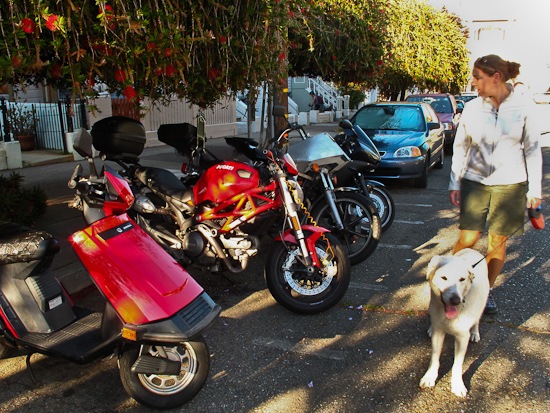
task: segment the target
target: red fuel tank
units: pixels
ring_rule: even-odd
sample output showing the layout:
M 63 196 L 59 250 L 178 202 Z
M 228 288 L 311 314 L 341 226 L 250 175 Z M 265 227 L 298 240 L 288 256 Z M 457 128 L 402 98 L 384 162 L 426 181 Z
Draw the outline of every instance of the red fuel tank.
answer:
M 208 200 L 215 203 L 220 203 L 248 190 L 259 186 L 260 180 L 258 171 L 250 165 L 244 163 L 232 161 L 225 161 L 209 168 L 200 177 L 193 189 L 195 202 L 197 205 Z

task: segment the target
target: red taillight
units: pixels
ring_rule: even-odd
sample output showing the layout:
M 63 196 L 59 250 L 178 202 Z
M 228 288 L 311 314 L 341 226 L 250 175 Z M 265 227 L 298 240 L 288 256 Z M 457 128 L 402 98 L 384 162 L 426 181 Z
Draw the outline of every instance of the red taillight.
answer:
M 186 173 L 188 165 L 186 164 L 188 163 L 182 163 L 181 167 L 181 171 L 182 173 Z
M 287 153 L 288 154 L 285 154 L 283 158 L 285 162 L 285 167 L 288 172 L 289 173 L 294 176 L 297 176 L 299 172 L 295 163 L 291 156 Z

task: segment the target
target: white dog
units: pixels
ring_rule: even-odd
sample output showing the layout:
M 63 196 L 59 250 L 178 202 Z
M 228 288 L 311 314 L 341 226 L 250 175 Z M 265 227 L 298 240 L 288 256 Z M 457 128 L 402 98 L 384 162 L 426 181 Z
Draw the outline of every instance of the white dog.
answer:
M 460 397 L 465 397 L 467 393 L 462 377 L 462 368 L 468 345 L 468 340 L 475 342 L 480 341 L 479 328 L 479 321 L 485 307 L 489 291 L 488 271 L 486 261 L 480 253 L 471 249 L 465 249 L 453 255 L 433 257 L 428 265 L 427 276 L 431 289 L 431 298 L 429 308 L 431 325 L 428 331 L 432 342 L 432 351 L 430 365 L 420 382 L 421 388 L 434 387 L 437 378 L 439 367 L 439 360 L 446 333 L 455 336 L 455 355 L 452 369 L 451 392 Z

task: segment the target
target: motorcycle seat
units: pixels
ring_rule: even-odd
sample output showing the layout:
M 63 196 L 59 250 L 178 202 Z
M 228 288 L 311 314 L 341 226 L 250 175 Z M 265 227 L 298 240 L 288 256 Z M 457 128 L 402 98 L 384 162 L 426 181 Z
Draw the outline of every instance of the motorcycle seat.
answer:
M 28 262 L 36 260 L 40 260 L 55 254 L 60 251 L 60 244 L 52 235 L 44 231 L 40 231 L 29 228 L 19 224 L 0 221 L 0 265 L 9 264 L 19 262 Z
M 146 184 L 153 191 L 166 196 L 166 195 L 180 202 L 184 203 L 191 199 L 192 199 L 192 191 L 187 188 L 172 172 L 161 168 L 149 167 L 142 167 L 137 170 L 136 174 L 142 182 Z

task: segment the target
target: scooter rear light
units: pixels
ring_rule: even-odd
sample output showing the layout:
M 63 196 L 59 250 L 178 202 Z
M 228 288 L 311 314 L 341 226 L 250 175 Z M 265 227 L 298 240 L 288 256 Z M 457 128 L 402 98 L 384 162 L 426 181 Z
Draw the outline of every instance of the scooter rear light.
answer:
M 188 167 L 187 163 L 182 163 L 181 167 L 181 171 L 182 173 L 186 173 L 186 172 L 188 168 Z
M 134 330 L 130 329 L 126 327 L 123 327 L 121 331 L 122 334 L 121 334 L 123 338 L 129 340 L 133 341 L 137 341 L 137 332 Z

